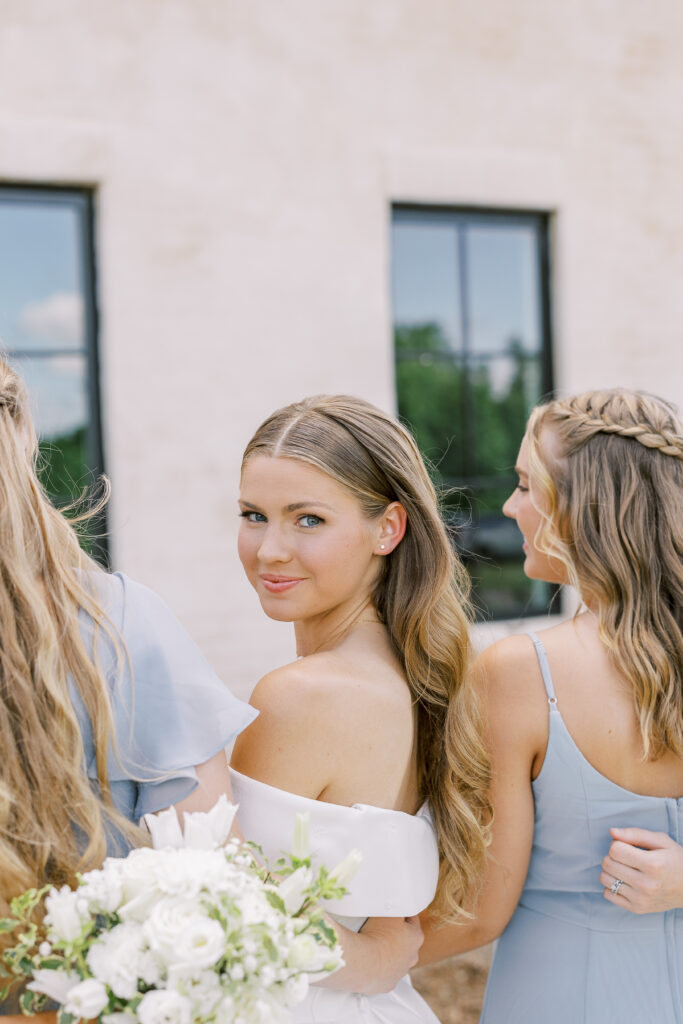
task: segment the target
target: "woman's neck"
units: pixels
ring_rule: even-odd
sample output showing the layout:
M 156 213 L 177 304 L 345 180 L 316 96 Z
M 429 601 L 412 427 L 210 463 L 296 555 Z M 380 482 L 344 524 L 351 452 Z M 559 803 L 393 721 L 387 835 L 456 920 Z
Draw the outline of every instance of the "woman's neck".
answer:
M 381 623 L 369 596 L 362 599 L 346 603 L 318 616 L 294 622 L 297 656 L 304 657 L 320 652 L 334 649 L 360 625 Z

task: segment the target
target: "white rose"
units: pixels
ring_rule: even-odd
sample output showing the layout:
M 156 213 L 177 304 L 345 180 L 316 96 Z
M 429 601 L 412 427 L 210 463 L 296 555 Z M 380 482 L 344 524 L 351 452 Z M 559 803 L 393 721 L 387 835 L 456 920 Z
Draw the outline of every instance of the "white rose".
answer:
M 296 913 L 301 907 L 304 901 L 304 891 L 311 885 L 313 877 L 311 869 L 306 867 L 300 867 L 284 880 L 280 884 L 277 888 L 277 892 L 284 902 L 288 913 Z
M 203 968 L 213 966 L 224 955 L 226 947 L 226 936 L 224 930 L 218 922 L 209 918 L 198 916 L 187 921 L 178 935 L 173 945 L 173 959 L 182 964 L 196 968 Z
M 146 848 L 133 850 L 121 863 L 121 879 L 123 891 L 122 898 L 122 905 L 119 910 L 119 917 L 139 921 L 145 921 L 151 907 L 160 895 L 159 882 L 165 870 L 165 860 L 160 860 L 156 851 Z
M 59 890 L 51 890 L 45 901 L 46 913 L 45 920 L 50 932 L 50 938 L 72 943 L 81 937 L 88 914 L 83 914 L 79 909 L 79 895 L 77 891 L 72 891 L 66 885 Z
M 285 983 L 283 987 L 284 1002 L 286 1006 L 292 1007 L 302 1002 L 307 997 L 309 986 L 308 974 L 302 973 L 295 977 L 290 977 Z
M 211 849 L 223 846 L 228 838 L 237 809 L 235 805 L 229 803 L 226 796 L 222 794 L 209 812 L 184 813 L 184 835 L 185 845 L 190 848 Z
M 49 969 L 39 969 L 34 972 L 32 980 L 27 986 L 29 990 L 41 993 L 61 1004 L 65 1003 L 69 993 L 81 980 L 79 974 Z
M 210 1017 L 223 996 L 223 992 L 218 975 L 212 970 L 197 971 L 186 966 L 169 968 L 167 980 L 167 989 L 172 989 L 189 998 L 192 1005 L 192 1015 L 193 1019 Z
M 137 1011 L 138 1017 L 141 1024 L 190 1024 L 191 1018 L 191 1003 L 188 998 L 172 990 L 154 990 L 145 994 L 138 1006 Z
M 87 965 L 95 978 L 109 986 L 116 996 L 122 999 L 132 999 L 137 994 L 141 963 L 145 944 L 141 926 L 130 922 L 119 924 L 109 932 L 104 933 L 91 945 L 86 957 Z
M 102 1018 L 102 1024 L 137 1024 L 137 1017 L 132 1013 L 124 1011 L 104 1015 Z
M 196 919 L 204 920 L 195 902 L 172 897 L 165 897 L 157 902 L 152 908 L 143 926 L 143 933 L 149 948 L 166 962 L 172 963 L 176 961 L 175 952 L 175 944 L 187 926 Z
M 221 1000 L 215 1012 L 215 1019 L 218 1024 L 231 1024 L 235 1016 L 235 1006 L 233 998 L 227 993 Z
M 109 1003 L 109 996 L 105 987 L 100 981 L 90 978 L 73 987 L 70 991 L 65 1006 L 66 1012 L 78 1018 L 86 1020 L 97 1017 Z

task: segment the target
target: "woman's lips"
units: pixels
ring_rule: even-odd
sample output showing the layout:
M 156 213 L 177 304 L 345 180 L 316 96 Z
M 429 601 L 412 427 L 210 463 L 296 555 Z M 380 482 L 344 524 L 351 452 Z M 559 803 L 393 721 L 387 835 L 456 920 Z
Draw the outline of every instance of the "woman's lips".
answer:
M 524 552 L 528 552 L 529 548 L 529 546 L 526 540 L 523 543 L 523 550 Z
M 289 590 L 296 586 L 298 583 L 302 582 L 302 578 L 294 578 L 267 574 L 260 577 L 265 589 L 272 593 L 281 593 Z

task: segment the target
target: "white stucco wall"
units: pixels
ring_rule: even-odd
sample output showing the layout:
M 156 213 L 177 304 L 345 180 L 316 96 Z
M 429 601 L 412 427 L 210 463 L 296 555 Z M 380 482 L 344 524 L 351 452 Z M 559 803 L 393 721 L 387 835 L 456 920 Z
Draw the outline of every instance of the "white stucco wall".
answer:
M 614 382 L 645 387 L 683 401 L 683 238 L 681 100 L 683 93 L 683 7 L 675 0 L 579 0 L 569 5 L 538 0 L 284 0 L 0 0 L 0 182 L 91 184 L 97 188 L 97 258 L 106 459 L 114 488 L 111 520 L 114 563 L 162 592 L 233 688 L 245 694 L 258 676 L 293 653 L 288 627 L 264 621 L 237 564 L 235 499 L 240 452 L 254 427 L 272 408 L 308 393 L 350 390 L 391 409 L 394 402 L 389 283 L 389 207 L 398 200 L 553 210 L 554 325 L 557 378 L 565 391 Z

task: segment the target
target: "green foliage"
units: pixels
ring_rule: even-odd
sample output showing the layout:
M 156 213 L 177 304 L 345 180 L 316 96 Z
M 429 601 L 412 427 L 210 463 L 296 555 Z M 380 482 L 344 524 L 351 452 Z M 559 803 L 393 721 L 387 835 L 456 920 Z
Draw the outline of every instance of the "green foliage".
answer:
M 547 606 L 548 589 L 530 584 L 522 571 L 521 537 L 518 552 L 512 554 L 500 523 L 502 505 L 516 484 L 514 469 L 517 453 L 531 407 L 540 397 L 540 373 L 536 355 L 529 355 L 518 340 L 514 339 L 492 360 L 452 351 L 438 323 L 427 323 L 395 328 L 396 374 L 399 414 L 413 432 L 438 491 L 443 495 L 444 514 L 473 579 L 474 603 L 484 617 L 513 617 L 525 612 L 544 611 Z M 483 522 L 498 549 L 494 554 L 478 552 L 477 532 Z

